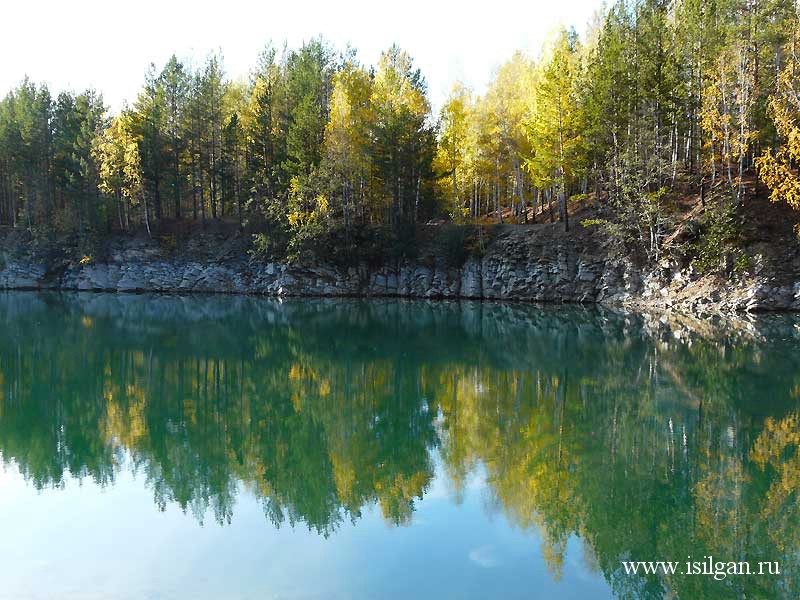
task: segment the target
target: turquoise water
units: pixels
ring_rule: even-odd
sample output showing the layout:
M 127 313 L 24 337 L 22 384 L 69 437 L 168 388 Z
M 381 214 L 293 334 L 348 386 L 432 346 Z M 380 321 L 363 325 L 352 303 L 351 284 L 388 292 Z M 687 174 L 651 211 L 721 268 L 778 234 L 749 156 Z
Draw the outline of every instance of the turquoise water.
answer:
M 187 298 L 137 295 L 1 293 L 0 303 L 0 598 L 682 598 L 794 598 L 800 594 L 800 320 L 782 315 L 732 323 L 658 319 L 616 312 L 561 307 L 388 301 L 276 300 L 220 296 Z M 717 561 L 779 562 L 781 575 L 627 575 L 621 561 L 699 561 L 710 554 Z

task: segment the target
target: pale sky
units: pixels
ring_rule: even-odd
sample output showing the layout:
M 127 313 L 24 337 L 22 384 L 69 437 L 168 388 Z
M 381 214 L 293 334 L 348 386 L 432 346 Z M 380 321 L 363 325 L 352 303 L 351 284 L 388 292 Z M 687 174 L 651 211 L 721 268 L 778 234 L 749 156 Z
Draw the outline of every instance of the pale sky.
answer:
M 396 42 L 413 56 L 426 78 L 434 106 L 439 106 L 455 80 L 461 80 L 481 94 L 494 69 L 520 48 L 536 55 L 550 32 L 561 24 L 583 31 L 601 5 L 600 0 L 491 0 L 482 2 L 422 0 L 396 0 L 389 2 L 354 0 L 305 1 L 185 0 L 7 0 L 1 10 L 3 27 L 0 41 L 0 98 L 27 75 L 33 80 L 47 82 L 53 94 L 65 89 L 79 91 L 90 86 L 102 92 L 107 104 L 114 110 L 135 99 L 150 61 L 161 67 L 173 52 L 184 61 L 200 64 L 210 51 L 221 49 L 227 74 L 232 79 L 245 78 L 255 65 L 259 52 L 270 39 L 279 49 L 285 40 L 291 49 L 320 33 L 342 51 L 348 42 L 358 50 L 358 59 L 365 64 L 376 64 L 380 52 Z

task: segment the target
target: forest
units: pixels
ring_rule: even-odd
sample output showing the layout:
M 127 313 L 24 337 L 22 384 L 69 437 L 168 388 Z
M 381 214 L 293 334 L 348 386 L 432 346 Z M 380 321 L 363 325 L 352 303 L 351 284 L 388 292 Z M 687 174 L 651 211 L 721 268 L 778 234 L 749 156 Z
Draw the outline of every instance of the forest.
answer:
M 619 0 L 597 14 L 583 37 L 566 28 L 554 32 L 537 57 L 519 51 L 499 66 L 482 95 L 457 82 L 437 115 L 433 112 L 424 77 L 408 52 L 394 45 L 383 53 L 377 65 L 361 65 L 354 50 L 338 51 L 321 36 L 295 49 L 267 45 L 249 76 L 237 81 L 226 76 L 221 53 L 210 55 L 196 69 L 174 56 L 163 66 L 151 65 L 135 102 L 112 115 L 97 90 L 53 94 L 46 86 L 26 79 L 0 102 L 0 226 L 27 229 L 35 238 L 70 239 L 88 245 L 114 232 L 154 232 L 183 223 L 193 232 L 220 221 L 253 235 L 256 249 L 273 257 L 356 248 L 364 231 L 407 232 L 419 224 L 448 222 L 467 224 L 559 222 L 568 230 L 573 207 L 589 201 L 597 210 L 582 222 L 655 260 L 674 225 L 677 198 L 695 194 L 726 222 L 761 185 L 772 199 L 800 209 L 800 7 L 795 0 Z

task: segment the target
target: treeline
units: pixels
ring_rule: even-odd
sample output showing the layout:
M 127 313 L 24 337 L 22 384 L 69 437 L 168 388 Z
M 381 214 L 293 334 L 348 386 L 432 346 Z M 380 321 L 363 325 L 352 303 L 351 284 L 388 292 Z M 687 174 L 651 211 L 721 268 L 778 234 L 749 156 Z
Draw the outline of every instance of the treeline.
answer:
M 425 80 L 407 53 L 394 46 L 383 54 L 376 68 L 361 65 L 350 50 L 340 53 L 318 38 L 295 50 L 265 49 L 247 82 L 226 79 L 220 55 L 211 55 L 199 69 L 190 69 L 174 57 L 160 70 L 151 66 L 135 104 L 110 117 L 97 92 L 62 93 L 54 100 L 47 89 L 26 80 L 0 103 L 0 223 L 45 232 L 74 232 L 84 236 L 114 229 L 150 228 L 166 219 L 230 220 L 259 232 L 258 244 L 268 252 L 298 251 L 335 232 L 342 244 L 363 226 L 386 225 L 394 229 L 440 217 L 461 221 L 561 219 L 568 228 L 569 200 L 579 194 L 603 200 L 608 213 L 596 222 L 624 240 L 637 242 L 654 257 L 668 228 L 665 199 L 670 191 L 724 188 L 734 208 L 744 199 L 746 173 L 756 167 L 775 197 L 799 206 L 800 115 L 798 53 L 798 6 L 795 0 L 620 0 L 598 17 L 582 41 L 573 31 L 559 30 L 536 61 L 520 52 L 502 65 L 482 97 L 457 83 L 437 118 L 432 114 Z
M 153 66 L 135 103 L 109 118 L 98 95 L 91 91 L 76 95 L 62 93 L 54 102 L 47 88 L 25 81 L 0 104 L 0 171 L 2 175 L 2 223 L 36 229 L 80 232 L 152 226 L 163 219 L 234 219 L 264 227 L 279 243 L 296 234 L 334 223 L 348 228 L 365 224 L 408 224 L 435 215 L 433 161 L 436 150 L 436 133 L 424 80 L 407 53 L 394 46 L 383 54 L 376 69 L 368 70 L 357 63 L 352 52 L 340 55 L 318 38 L 280 56 L 272 47 L 264 51 L 247 83 L 226 80 L 219 55 L 210 56 L 202 68 L 192 71 L 174 57 L 159 71 Z
M 503 207 L 511 207 L 513 216 L 524 219 L 530 205 L 553 219 L 553 200 L 567 225 L 567 200 L 575 194 L 592 194 L 608 200 L 609 218 L 598 222 L 620 238 L 638 241 L 650 255 L 656 255 L 668 227 L 664 202 L 667 192 L 720 188 L 730 193 L 719 194 L 736 207 L 744 197 L 745 174 L 757 165 L 764 181 L 776 192 L 773 196 L 800 207 L 800 181 L 795 170 L 800 156 L 800 82 L 798 4 L 793 0 L 638 0 L 615 2 L 590 29 L 584 41 L 568 30 L 561 30 L 545 48 L 538 63 L 519 53 L 500 68 L 486 95 L 476 98 L 462 86 L 455 87 L 442 112 L 438 165 L 451 176 L 450 197 L 454 211 L 476 217 L 494 209 L 500 221 Z

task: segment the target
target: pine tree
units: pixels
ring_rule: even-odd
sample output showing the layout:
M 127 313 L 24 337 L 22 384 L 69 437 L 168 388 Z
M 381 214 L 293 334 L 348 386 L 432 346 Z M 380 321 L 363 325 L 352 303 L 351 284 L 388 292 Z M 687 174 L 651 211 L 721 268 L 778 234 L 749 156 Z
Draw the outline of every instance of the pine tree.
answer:
M 398 225 L 408 224 L 417 222 L 433 176 L 432 163 L 435 150 L 435 131 L 429 120 L 430 109 L 425 81 L 419 69 L 415 68 L 411 57 L 396 45 L 382 54 L 376 74 L 371 102 L 375 116 L 371 131 L 370 155 L 375 177 L 389 203 L 387 207 L 389 224 Z
M 190 79 L 182 63 L 177 60 L 176 56 L 172 55 L 158 77 L 159 96 L 164 98 L 164 124 L 165 152 L 169 155 L 170 167 L 170 183 L 172 191 L 175 218 L 180 219 L 182 215 L 182 185 L 185 178 L 183 170 L 184 154 L 186 150 L 185 134 L 186 130 L 187 109 L 190 87 Z

